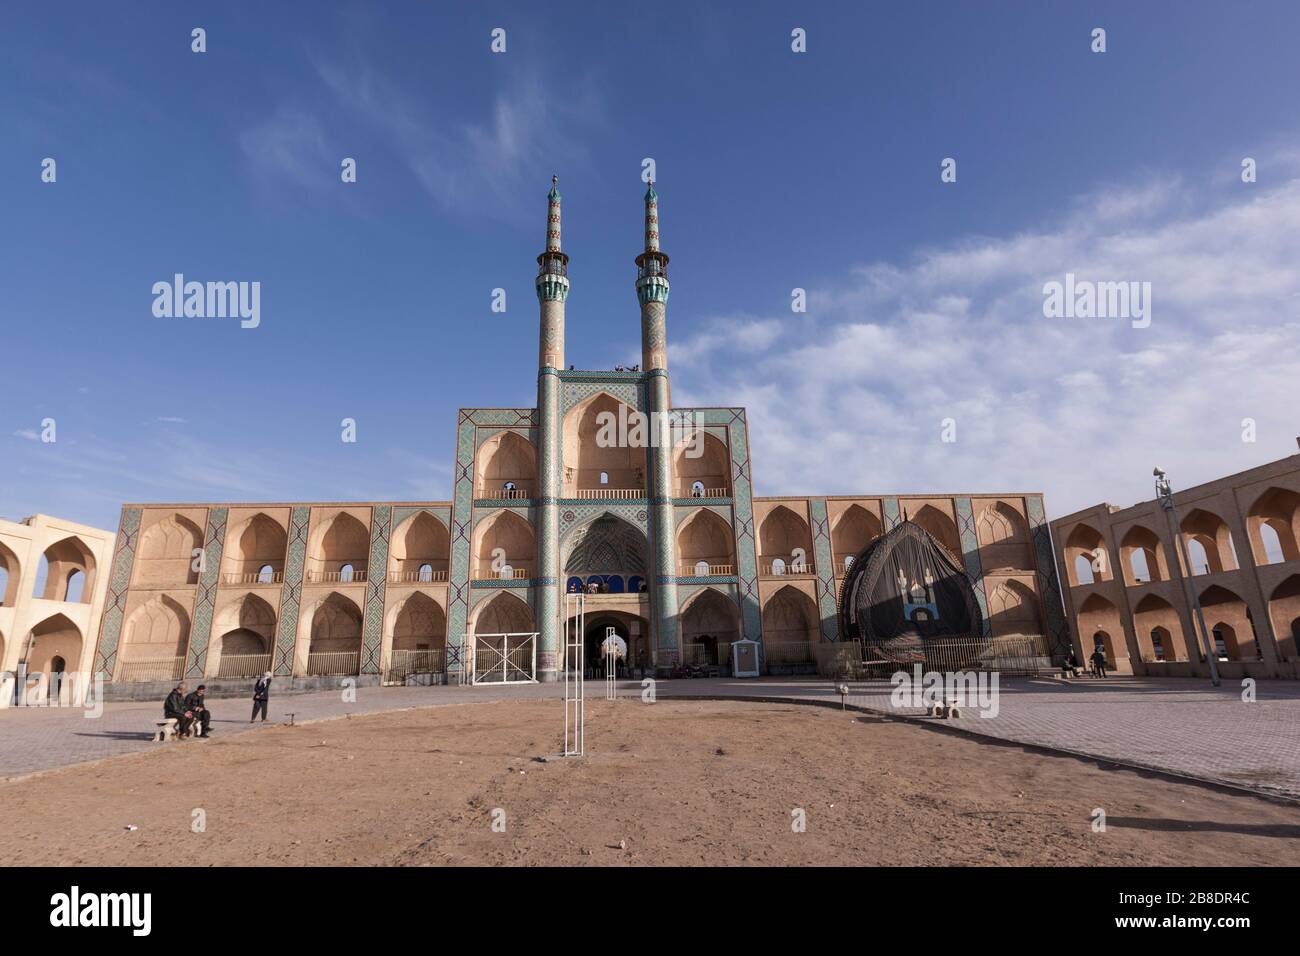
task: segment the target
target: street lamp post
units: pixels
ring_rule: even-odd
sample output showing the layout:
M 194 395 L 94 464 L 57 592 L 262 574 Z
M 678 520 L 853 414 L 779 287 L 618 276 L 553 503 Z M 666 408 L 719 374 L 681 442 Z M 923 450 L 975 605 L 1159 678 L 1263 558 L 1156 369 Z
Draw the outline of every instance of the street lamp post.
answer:
M 1188 602 L 1194 609 L 1201 636 L 1201 641 L 1209 666 L 1212 686 L 1220 686 L 1217 664 L 1217 652 L 1206 625 L 1202 607 L 1193 587 L 1181 568 L 1191 569 L 1191 564 L 1180 529 L 1171 483 L 1166 472 L 1157 466 L 1153 472 L 1158 500 L 1165 511 L 1181 562 L 1178 572 Z

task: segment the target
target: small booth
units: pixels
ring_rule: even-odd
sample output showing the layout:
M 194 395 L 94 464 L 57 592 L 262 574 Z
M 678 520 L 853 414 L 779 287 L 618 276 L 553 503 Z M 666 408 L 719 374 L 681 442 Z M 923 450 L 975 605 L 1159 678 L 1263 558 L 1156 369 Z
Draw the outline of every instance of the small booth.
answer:
M 758 642 L 743 638 L 731 643 L 731 655 L 733 678 L 759 677 L 759 665 Z

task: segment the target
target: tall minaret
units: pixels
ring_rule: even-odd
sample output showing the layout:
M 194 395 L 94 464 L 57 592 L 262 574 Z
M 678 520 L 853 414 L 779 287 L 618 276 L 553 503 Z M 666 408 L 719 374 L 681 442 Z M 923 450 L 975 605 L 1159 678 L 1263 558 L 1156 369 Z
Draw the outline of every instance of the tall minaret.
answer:
M 538 488 L 535 492 L 537 518 L 536 625 L 539 631 L 538 678 L 543 682 L 557 679 L 557 639 L 560 593 L 558 563 L 560 464 L 559 455 L 561 444 L 560 372 L 564 367 L 564 330 L 565 304 L 569 290 L 567 271 L 568 257 L 561 250 L 561 202 L 557 177 L 553 177 L 549 194 L 546 249 L 538 258 L 539 272 L 535 284 L 540 307 L 538 400 Z
M 671 433 L 666 426 L 670 405 L 667 365 L 666 308 L 670 287 L 667 274 L 668 256 L 660 250 L 658 196 L 651 181 L 645 195 L 644 250 L 635 260 L 638 270 L 636 288 L 641 311 L 643 368 L 646 378 L 647 409 L 659 440 L 652 441 L 648 453 L 651 544 L 653 567 L 652 603 L 656 669 L 666 668 L 680 658 L 672 472 Z

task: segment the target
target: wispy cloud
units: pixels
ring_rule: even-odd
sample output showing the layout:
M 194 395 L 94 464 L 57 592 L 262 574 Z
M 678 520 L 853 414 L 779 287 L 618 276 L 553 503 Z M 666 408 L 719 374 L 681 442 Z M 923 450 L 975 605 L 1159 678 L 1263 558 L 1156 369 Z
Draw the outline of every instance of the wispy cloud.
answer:
M 1046 490 L 1052 512 L 1062 514 L 1105 498 L 1123 503 L 1150 496 L 1149 471 L 1158 460 L 1186 486 L 1294 452 L 1295 414 L 1300 394 L 1300 179 L 1269 189 L 1241 184 L 1236 197 L 1213 208 L 1194 208 L 1196 195 L 1178 180 L 1082 196 L 1056 224 L 1031 234 L 971 239 L 921 251 L 907 264 L 868 263 L 811 294 L 808 320 L 749 319 L 686 343 L 676 364 L 675 397 L 689 403 L 747 405 L 760 493 L 830 493 L 920 490 Z M 1068 272 L 1096 280 L 1150 281 L 1153 289 L 1153 323 L 1143 330 L 1122 319 L 1050 319 L 1043 317 L 1043 284 Z M 745 362 L 731 343 L 747 332 L 765 347 Z M 1241 442 L 1243 418 L 1257 420 L 1258 445 Z M 957 443 L 941 442 L 941 421 L 957 422 Z
M 278 183 L 288 182 L 309 188 L 320 188 L 334 182 L 333 172 L 341 159 L 328 149 L 324 132 L 318 119 L 312 114 L 282 105 L 267 119 L 243 131 L 239 138 L 244 155 L 255 173 Z

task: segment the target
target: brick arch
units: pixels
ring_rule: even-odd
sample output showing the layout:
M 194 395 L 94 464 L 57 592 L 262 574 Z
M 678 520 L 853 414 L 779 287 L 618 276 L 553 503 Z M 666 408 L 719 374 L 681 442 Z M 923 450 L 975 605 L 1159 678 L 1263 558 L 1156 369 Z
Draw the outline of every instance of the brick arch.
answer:
M 695 575 L 695 566 L 702 562 L 715 567 L 724 566 L 735 568 L 735 543 L 732 528 L 717 514 L 705 507 L 697 510 L 682 522 L 677 531 L 677 551 L 683 576 Z
M 181 657 L 185 655 L 189 643 L 190 625 L 189 615 L 179 603 L 167 595 L 158 595 L 134 610 L 124 626 L 123 644 L 120 658 L 125 661 Z
M 646 448 L 651 437 L 646 433 L 640 439 L 632 429 L 638 417 L 632 407 L 606 391 L 600 391 L 577 404 L 564 415 L 562 426 L 562 483 L 564 497 L 581 497 L 583 492 L 604 489 L 640 490 L 638 497 L 644 496 L 646 485 Z M 612 441 L 601 440 L 605 415 L 612 415 L 615 428 L 620 420 L 627 420 L 629 432 L 624 435 L 615 434 Z M 642 440 L 646 443 L 637 447 L 635 443 Z
M 527 498 L 537 493 L 537 451 L 532 441 L 515 431 L 503 430 L 486 438 L 479 446 L 476 455 L 475 474 L 479 497 Z

